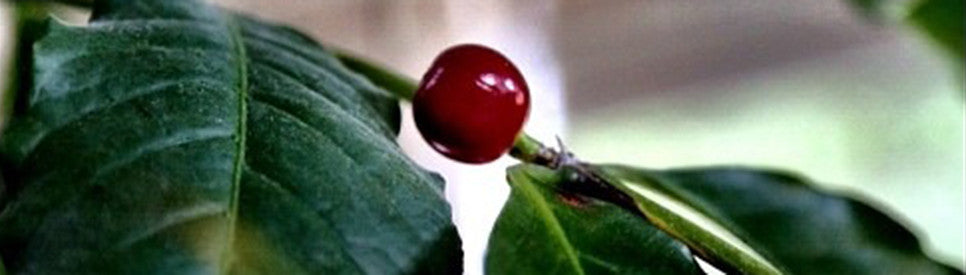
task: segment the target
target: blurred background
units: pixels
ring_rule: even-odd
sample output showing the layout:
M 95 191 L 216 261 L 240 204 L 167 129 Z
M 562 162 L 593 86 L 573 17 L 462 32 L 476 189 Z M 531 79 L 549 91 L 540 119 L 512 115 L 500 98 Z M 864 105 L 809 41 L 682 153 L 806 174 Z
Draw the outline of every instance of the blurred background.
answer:
M 528 81 L 534 101 L 525 131 L 551 145 L 557 135 L 582 159 L 597 162 L 618 162 L 653 168 L 731 164 L 787 169 L 810 177 L 825 189 L 846 192 L 884 208 L 919 234 L 928 253 L 943 261 L 963 269 L 964 229 L 964 94 L 962 63 L 932 43 L 931 39 L 914 27 L 889 20 L 869 20 L 843 0 L 787 1 L 706 0 L 594 1 L 348 1 L 296 1 L 216 0 L 220 5 L 293 26 L 329 45 L 354 52 L 418 79 L 440 51 L 457 43 L 479 43 L 498 49 L 516 63 Z M 439 156 L 426 145 L 415 130 L 408 106 L 404 106 L 404 129 L 399 142 L 419 163 L 442 174 L 448 180 L 446 193 L 465 245 L 467 274 L 480 274 L 488 234 L 509 191 L 504 179 L 504 169 L 515 162 L 507 158 L 482 166 L 461 165 Z M 892 14 L 901 14 L 907 1 L 889 1 Z M 8 38 L 10 21 L 1 21 L 0 37 Z M 0 41 L 0 51 L 10 52 L 9 41 Z M 5 20 L 10 8 L 4 6 Z

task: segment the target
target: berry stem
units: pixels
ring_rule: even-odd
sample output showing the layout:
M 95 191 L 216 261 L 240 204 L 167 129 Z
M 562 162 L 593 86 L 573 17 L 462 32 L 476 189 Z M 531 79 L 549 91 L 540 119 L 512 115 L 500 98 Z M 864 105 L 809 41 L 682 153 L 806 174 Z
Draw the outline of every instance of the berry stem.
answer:
M 387 67 L 340 49 L 331 49 L 335 57 L 341 61 L 343 65 L 356 72 L 364 76 L 374 84 L 388 91 L 400 100 L 411 102 L 419 85 L 413 79 L 397 73 L 382 69 Z
M 553 148 L 547 147 L 540 142 L 525 133 L 521 132 L 517 137 L 509 153 L 513 157 L 525 163 L 535 164 L 555 169 L 560 165 L 559 153 L 555 150 Z

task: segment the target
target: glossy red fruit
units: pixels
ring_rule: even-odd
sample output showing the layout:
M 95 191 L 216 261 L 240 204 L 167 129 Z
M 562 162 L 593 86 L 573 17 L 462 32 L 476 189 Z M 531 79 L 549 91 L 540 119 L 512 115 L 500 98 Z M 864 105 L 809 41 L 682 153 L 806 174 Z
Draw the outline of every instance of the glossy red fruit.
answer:
M 487 47 L 476 45 L 459 45 L 448 49 L 439 55 L 424 76 L 413 100 L 413 108 L 416 125 L 423 137 L 435 150 L 452 159 L 468 163 L 483 163 L 492 161 L 506 152 L 512 145 L 528 114 L 530 97 L 527 85 L 518 69 L 506 58 L 499 53 Z

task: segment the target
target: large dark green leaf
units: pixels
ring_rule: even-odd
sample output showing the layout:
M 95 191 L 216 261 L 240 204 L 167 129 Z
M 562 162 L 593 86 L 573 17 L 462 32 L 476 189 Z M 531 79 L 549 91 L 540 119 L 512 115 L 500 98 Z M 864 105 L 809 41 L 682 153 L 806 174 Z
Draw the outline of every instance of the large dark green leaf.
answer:
M 787 273 L 796 274 L 960 274 L 961 272 L 932 260 L 923 253 L 916 237 L 892 218 L 857 200 L 820 191 L 811 186 L 806 180 L 785 173 L 737 168 L 719 168 L 654 171 L 618 166 L 599 166 L 600 173 L 607 175 L 608 182 L 631 195 L 651 220 L 665 220 L 666 213 L 650 210 L 652 202 L 661 205 L 674 203 L 686 205 L 731 233 L 775 266 Z M 664 229 L 688 241 L 694 228 L 664 225 Z M 710 253 L 711 260 L 721 263 L 734 263 L 729 259 L 739 256 L 725 253 Z M 726 267 L 744 271 L 742 265 Z
M 409 161 L 393 142 L 399 123 L 399 108 L 393 96 L 351 71 L 313 41 L 290 29 L 262 23 L 193 1 L 97 1 L 90 26 L 74 27 L 51 22 L 34 46 L 31 88 L 17 95 L 25 102 L 0 141 L 7 189 L 0 207 L 0 255 L 8 271 L 15 274 L 89 273 L 160 274 L 231 273 L 239 274 L 428 273 L 458 272 L 461 267 L 460 244 L 442 193 L 442 181 Z
M 610 203 L 581 195 L 564 192 L 558 186 L 566 179 L 560 172 L 533 165 L 512 166 L 507 172 L 512 192 L 502 211 L 490 236 L 486 258 L 486 273 L 491 274 L 701 274 L 688 249 L 639 217 Z

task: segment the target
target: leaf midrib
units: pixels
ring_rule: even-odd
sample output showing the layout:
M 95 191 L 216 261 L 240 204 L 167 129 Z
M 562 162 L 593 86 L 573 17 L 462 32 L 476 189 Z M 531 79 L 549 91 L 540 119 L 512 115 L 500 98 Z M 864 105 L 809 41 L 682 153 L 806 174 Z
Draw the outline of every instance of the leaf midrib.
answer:
M 232 252 L 237 220 L 240 189 L 244 166 L 246 146 L 247 120 L 248 78 L 247 63 L 248 59 L 241 33 L 236 19 L 230 15 L 225 15 L 224 19 L 228 28 L 232 54 L 238 79 L 237 87 L 238 95 L 238 124 L 236 128 L 236 149 L 232 175 L 232 181 L 230 189 L 231 193 L 227 215 L 228 219 L 227 238 L 220 258 L 220 274 L 229 274 L 232 261 Z
M 757 274 L 784 274 L 781 270 L 766 259 L 753 248 L 721 225 L 701 212 L 692 208 L 685 203 L 676 200 L 680 198 L 667 194 L 664 189 L 653 188 L 648 180 L 631 179 L 627 176 L 614 178 L 604 174 L 608 181 L 634 198 L 639 209 L 648 219 L 654 225 L 685 244 L 704 258 L 713 262 L 724 261 L 739 269 L 742 273 Z M 690 218 L 686 217 L 686 213 L 680 209 L 676 210 L 668 203 L 677 203 L 694 217 Z M 621 176 L 621 170 L 607 170 Z
M 520 191 L 526 197 L 534 203 L 539 215 L 550 230 L 550 234 L 560 243 L 567 258 L 571 266 L 577 274 L 585 274 L 584 270 L 581 264 L 578 256 L 576 250 L 570 242 L 561 224 L 552 211 L 548 204 L 534 187 L 529 184 L 530 180 L 525 181 L 515 180 L 509 182 L 518 182 L 515 189 Z

